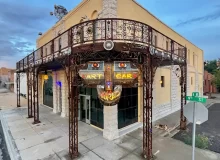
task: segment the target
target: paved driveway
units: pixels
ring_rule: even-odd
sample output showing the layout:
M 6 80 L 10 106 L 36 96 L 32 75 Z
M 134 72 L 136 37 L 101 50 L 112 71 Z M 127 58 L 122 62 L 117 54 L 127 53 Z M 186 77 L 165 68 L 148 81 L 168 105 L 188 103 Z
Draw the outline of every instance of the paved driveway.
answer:
M 196 134 L 200 134 L 205 136 L 209 138 L 209 142 L 210 142 L 208 149 L 212 151 L 220 153 L 220 103 L 215 103 L 208 109 L 209 111 L 209 120 L 201 125 L 197 125 L 196 132 Z M 181 131 L 173 137 L 176 139 L 183 141 L 186 136 L 191 136 L 192 134 L 192 123 L 191 123 L 186 127 L 189 129 L 188 132 L 184 131 Z

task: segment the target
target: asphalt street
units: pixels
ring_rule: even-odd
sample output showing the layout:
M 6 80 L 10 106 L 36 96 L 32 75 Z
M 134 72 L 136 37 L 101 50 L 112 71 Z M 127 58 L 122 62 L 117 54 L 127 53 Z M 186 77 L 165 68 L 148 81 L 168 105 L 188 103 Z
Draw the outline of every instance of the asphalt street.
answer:
M 0 160 L 10 160 L 10 156 L 9 156 L 5 140 L 3 131 L 1 121 L 0 123 Z
M 196 129 L 196 133 L 198 136 L 198 134 L 206 136 L 209 140 L 209 144 L 208 149 L 215 152 L 220 153 L 220 116 L 220 103 L 215 103 L 207 110 L 209 110 L 209 114 L 208 121 L 207 121 L 200 125 L 197 125 Z M 174 136 L 173 138 L 178 139 L 176 140 L 184 141 L 184 138 L 187 136 L 191 136 L 192 134 L 192 123 L 191 123 L 186 127 L 189 129 L 187 133 L 187 131 L 181 131 Z
M 5 140 L 4 133 L 2 127 L 1 118 L 0 120 L 0 160 L 10 160 L 10 157 L 8 153 L 7 146 Z M 8 90 L 4 88 L 0 88 L 0 94 L 4 94 L 8 92 Z M 0 110 L 1 112 L 1 108 L 0 106 Z

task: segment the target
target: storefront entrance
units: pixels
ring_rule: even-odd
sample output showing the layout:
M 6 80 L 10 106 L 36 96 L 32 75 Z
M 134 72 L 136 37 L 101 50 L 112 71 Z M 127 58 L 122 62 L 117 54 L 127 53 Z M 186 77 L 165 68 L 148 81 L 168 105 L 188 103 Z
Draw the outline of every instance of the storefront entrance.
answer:
M 91 100 L 90 96 L 86 95 L 79 95 L 79 108 L 78 113 L 79 117 L 78 115 L 79 120 L 80 120 L 86 123 L 90 124 L 91 122 Z
M 90 88 L 80 87 L 79 103 L 78 118 L 80 120 L 86 123 L 91 124 L 99 128 L 103 129 L 104 125 L 103 112 L 103 105 L 101 104 L 99 98 L 98 100 L 97 89 L 95 88 Z
M 53 80 L 51 75 L 49 75 L 48 78 L 48 80 L 44 80 L 43 91 L 43 104 L 52 108 L 53 108 Z

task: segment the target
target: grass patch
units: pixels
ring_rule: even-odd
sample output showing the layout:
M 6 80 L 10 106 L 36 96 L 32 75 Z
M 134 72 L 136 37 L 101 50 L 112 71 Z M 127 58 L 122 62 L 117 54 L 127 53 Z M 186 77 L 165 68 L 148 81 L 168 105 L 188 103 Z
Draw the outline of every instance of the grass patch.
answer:
M 204 136 L 199 134 L 200 135 L 196 135 L 195 140 L 195 146 L 198 148 L 203 149 L 207 149 L 209 145 L 209 141 L 208 137 Z M 184 143 L 190 145 L 192 145 L 192 137 L 190 136 L 186 136 L 184 139 Z

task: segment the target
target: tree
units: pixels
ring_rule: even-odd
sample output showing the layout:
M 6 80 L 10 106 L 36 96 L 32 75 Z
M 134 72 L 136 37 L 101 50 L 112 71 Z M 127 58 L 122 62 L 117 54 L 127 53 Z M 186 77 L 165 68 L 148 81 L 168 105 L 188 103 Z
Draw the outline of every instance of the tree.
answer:
M 209 62 L 205 64 L 204 69 L 209 72 L 209 73 L 214 74 L 216 69 L 217 69 L 217 61 L 215 60 L 211 60 L 213 61 L 209 61 Z
M 220 70 L 216 70 L 218 69 L 214 70 L 214 78 L 213 82 L 215 85 L 218 91 L 220 92 Z

